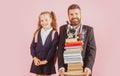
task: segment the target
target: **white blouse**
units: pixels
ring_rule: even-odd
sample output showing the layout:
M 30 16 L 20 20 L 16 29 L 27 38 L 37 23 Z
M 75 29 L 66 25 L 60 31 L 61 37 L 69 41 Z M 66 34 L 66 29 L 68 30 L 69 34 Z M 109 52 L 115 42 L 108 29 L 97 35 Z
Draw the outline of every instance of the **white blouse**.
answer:
M 46 30 L 42 28 L 41 31 L 40 35 L 41 33 L 42 43 L 44 45 L 47 38 L 49 34 L 53 28 L 51 28 L 47 30 Z

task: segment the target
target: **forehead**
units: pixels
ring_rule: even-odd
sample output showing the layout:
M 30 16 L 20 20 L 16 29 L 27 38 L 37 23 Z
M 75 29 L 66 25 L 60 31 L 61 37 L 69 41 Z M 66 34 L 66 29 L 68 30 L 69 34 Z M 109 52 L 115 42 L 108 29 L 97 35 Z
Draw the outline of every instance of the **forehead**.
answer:
M 80 9 L 70 9 L 68 12 L 69 14 L 72 13 L 80 13 Z
M 43 14 L 41 14 L 40 17 L 41 19 L 46 18 L 50 18 L 50 15 L 47 13 Z

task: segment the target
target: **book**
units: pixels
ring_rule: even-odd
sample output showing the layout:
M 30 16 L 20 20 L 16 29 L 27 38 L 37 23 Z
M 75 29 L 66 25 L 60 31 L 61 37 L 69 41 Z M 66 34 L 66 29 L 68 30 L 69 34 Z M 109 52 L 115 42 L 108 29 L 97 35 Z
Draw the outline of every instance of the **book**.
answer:
M 69 63 L 68 66 L 68 70 L 66 71 L 83 71 L 83 62 L 78 62 L 80 63 Z
M 79 69 L 68 69 L 67 72 L 74 72 L 78 71 L 82 73 L 83 71 L 83 69 L 81 68 Z
M 67 49 L 63 52 L 66 53 L 77 52 L 82 52 L 83 48 L 82 50 L 82 46 L 81 48 L 77 48 Z
M 75 50 L 70 49 L 66 51 L 64 51 L 64 63 L 72 63 L 83 62 L 81 53 L 79 49 L 73 49 Z
M 64 41 L 67 42 L 75 42 L 79 40 L 76 38 L 69 38 L 71 39 L 68 38 Z
M 67 46 L 69 47 L 64 47 L 64 49 L 67 49 L 65 50 L 70 49 L 82 48 L 82 46 Z
M 65 71 L 64 76 L 84 76 L 86 74 L 84 72 L 76 71 L 72 71 L 70 72 L 66 72 Z
M 75 41 L 73 42 L 67 42 L 65 43 L 65 47 L 74 46 L 83 46 L 83 41 Z
M 79 63 L 70 63 L 69 62 L 68 67 L 71 67 L 74 66 L 72 67 L 77 66 L 83 66 L 83 62 Z

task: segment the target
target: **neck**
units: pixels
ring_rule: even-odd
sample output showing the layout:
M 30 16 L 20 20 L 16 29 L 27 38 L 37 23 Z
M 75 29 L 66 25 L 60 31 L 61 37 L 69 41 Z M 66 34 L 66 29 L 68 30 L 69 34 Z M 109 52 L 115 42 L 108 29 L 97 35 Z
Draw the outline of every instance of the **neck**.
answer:
M 47 27 L 42 29 L 47 30 L 51 29 L 51 27 Z
M 74 29 L 76 29 L 81 25 L 79 24 L 72 27 L 76 28 Z

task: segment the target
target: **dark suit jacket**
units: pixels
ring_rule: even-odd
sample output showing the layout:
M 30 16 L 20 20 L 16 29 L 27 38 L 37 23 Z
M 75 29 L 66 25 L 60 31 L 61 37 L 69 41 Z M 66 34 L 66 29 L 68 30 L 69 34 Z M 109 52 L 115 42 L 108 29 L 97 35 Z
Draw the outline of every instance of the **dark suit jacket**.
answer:
M 87 67 L 91 69 L 91 71 L 94 63 L 96 52 L 96 46 L 94 36 L 93 28 L 89 26 L 85 25 L 83 25 L 83 29 L 85 32 L 85 36 L 83 49 L 82 53 L 84 65 L 83 68 Z M 68 65 L 64 64 L 63 52 L 64 54 L 64 46 L 65 40 L 67 37 L 67 33 L 66 35 L 67 29 L 67 25 L 64 25 L 60 27 L 59 43 L 58 48 L 58 64 L 59 68 L 64 67 L 66 71 L 67 70 L 67 66 Z

